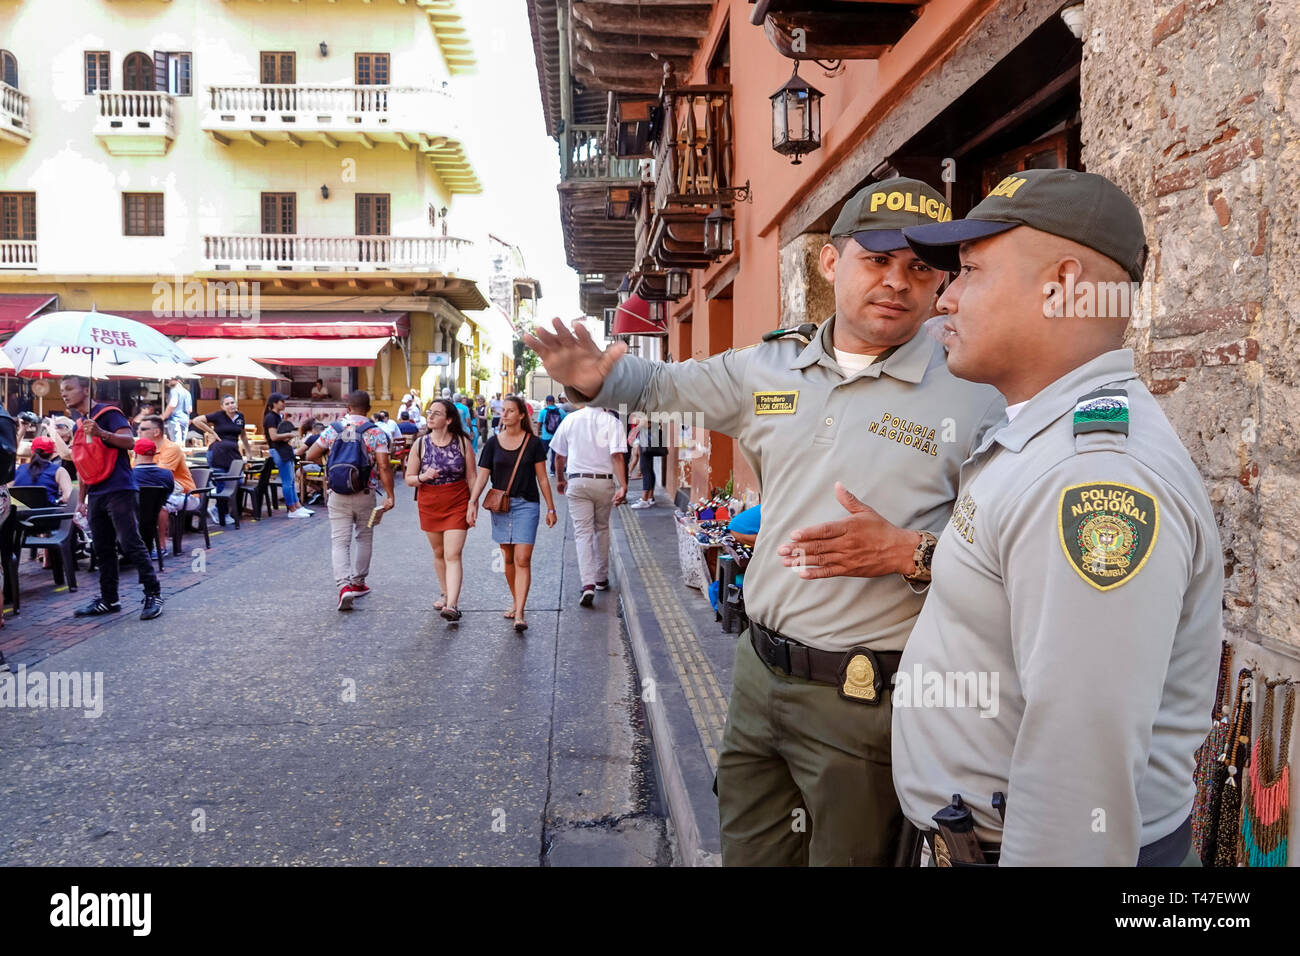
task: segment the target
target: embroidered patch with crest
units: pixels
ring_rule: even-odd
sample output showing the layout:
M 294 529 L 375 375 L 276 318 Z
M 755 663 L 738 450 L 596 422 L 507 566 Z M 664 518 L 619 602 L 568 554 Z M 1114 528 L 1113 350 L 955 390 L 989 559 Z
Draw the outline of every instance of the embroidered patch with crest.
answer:
M 1127 435 L 1129 431 L 1129 399 L 1126 389 L 1099 389 L 1080 398 L 1076 403 L 1073 419 L 1073 433 L 1077 435 L 1094 431 L 1112 431 Z
M 1061 545 L 1070 564 L 1082 578 L 1092 586 L 1104 591 L 1119 587 L 1138 573 L 1153 549 L 1159 529 L 1159 505 L 1152 495 L 1135 487 L 1115 482 L 1091 482 L 1069 486 L 1062 491 L 1058 511 L 1058 529 Z

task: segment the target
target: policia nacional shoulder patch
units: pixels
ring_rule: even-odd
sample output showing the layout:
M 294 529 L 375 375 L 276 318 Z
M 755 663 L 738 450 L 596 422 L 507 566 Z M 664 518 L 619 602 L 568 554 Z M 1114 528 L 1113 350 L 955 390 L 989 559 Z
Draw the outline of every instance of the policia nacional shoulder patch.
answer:
M 1155 544 L 1159 526 L 1159 506 L 1154 496 L 1133 486 L 1111 482 L 1092 482 L 1066 487 L 1061 494 L 1058 517 L 1060 542 L 1067 559 L 1081 577 L 1092 586 L 1104 591 L 1119 587 L 1140 571 Z

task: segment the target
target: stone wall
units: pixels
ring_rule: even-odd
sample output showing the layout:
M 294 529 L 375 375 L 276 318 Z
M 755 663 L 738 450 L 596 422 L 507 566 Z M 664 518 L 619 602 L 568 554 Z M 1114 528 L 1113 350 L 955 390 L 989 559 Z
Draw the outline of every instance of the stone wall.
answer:
M 819 323 L 834 312 L 834 288 L 822 276 L 818 267 L 820 251 L 829 239 L 827 233 L 808 233 L 797 237 L 782 248 L 780 256 L 780 328 L 792 328 L 808 322 Z
M 1227 578 L 1225 620 L 1232 637 L 1287 656 L 1293 673 L 1300 657 L 1300 373 L 1296 368 L 1297 310 L 1287 292 L 1300 292 L 1300 259 L 1295 250 L 1300 179 L 1300 76 L 1296 75 L 1300 17 L 1295 4 L 1254 0 L 1206 0 L 1137 5 L 1122 0 L 1087 0 L 1082 81 L 1085 167 L 1113 178 L 1140 202 L 1152 251 L 1146 276 L 1153 289 L 1153 308 L 1130 332 L 1144 378 L 1175 425 L 1207 482 L 1220 524 Z

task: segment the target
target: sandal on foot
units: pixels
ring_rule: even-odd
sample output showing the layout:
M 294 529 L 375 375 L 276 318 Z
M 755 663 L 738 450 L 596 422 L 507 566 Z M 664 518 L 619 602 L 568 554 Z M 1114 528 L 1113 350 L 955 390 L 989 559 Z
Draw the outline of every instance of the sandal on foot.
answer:
M 517 633 L 521 633 L 528 629 L 528 625 L 524 619 L 516 618 L 514 625 L 514 629 Z
M 446 594 L 441 594 L 439 598 L 433 604 L 433 610 L 441 612 L 446 605 Z
M 457 607 L 448 605 L 440 610 L 440 616 L 449 622 L 456 622 L 460 620 L 462 615 Z
M 514 610 L 510 609 L 503 613 L 503 618 L 512 620 L 516 617 Z

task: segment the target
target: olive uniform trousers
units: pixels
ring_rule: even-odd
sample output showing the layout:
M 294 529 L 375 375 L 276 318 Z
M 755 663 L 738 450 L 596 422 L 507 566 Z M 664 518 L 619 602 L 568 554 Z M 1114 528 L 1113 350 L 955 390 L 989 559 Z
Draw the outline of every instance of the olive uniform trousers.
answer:
M 744 632 L 738 641 L 732 691 L 717 773 L 723 864 L 743 866 L 784 865 L 893 865 L 903 819 L 892 781 L 890 738 L 892 707 L 886 687 L 882 702 L 872 705 L 844 700 L 835 686 L 791 677 L 761 661 Z

